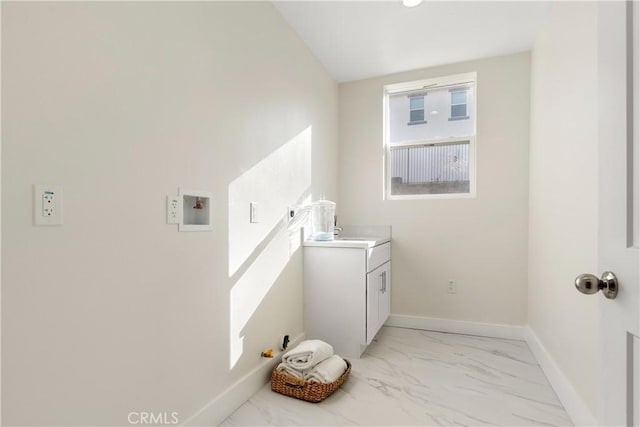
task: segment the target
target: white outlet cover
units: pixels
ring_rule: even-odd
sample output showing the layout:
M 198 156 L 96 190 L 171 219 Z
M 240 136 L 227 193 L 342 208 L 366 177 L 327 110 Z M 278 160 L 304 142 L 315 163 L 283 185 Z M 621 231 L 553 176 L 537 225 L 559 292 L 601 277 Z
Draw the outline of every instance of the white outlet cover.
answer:
M 457 293 L 457 284 L 455 280 L 449 280 L 448 282 L 447 291 L 448 293 L 453 294 Z
M 63 194 L 62 187 L 58 185 L 47 185 L 37 184 L 33 186 L 33 213 L 35 225 L 52 226 L 63 224 Z
M 167 206 L 167 224 L 180 224 L 181 220 L 182 206 L 181 202 L 183 202 L 181 198 L 177 196 L 166 196 Z

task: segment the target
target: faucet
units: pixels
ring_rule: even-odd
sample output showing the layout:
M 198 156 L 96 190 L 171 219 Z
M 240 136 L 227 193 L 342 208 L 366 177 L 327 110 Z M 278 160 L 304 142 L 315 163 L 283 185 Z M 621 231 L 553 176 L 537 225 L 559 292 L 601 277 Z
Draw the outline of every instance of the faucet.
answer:
M 334 236 L 338 236 L 339 234 L 343 229 L 342 227 L 338 227 L 337 224 L 337 216 L 334 215 Z

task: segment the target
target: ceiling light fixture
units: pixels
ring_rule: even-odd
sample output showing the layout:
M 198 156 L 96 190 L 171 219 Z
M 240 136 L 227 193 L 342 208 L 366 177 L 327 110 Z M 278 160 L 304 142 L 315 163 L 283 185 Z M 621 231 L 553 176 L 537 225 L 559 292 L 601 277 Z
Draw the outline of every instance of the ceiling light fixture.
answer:
M 413 7 L 417 6 L 422 3 L 422 0 L 403 0 L 402 2 L 405 7 Z

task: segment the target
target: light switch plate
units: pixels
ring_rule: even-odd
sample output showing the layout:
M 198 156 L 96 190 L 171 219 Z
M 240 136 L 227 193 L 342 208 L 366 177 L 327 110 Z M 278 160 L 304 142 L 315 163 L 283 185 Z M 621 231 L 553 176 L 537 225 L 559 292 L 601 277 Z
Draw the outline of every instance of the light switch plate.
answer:
M 33 206 L 34 224 L 47 226 L 54 225 L 63 225 L 63 196 L 62 187 L 57 185 L 34 185 L 34 199 Z
M 258 211 L 259 205 L 255 202 L 251 202 L 250 205 L 250 222 L 253 223 L 258 223 L 259 221 L 259 215 Z

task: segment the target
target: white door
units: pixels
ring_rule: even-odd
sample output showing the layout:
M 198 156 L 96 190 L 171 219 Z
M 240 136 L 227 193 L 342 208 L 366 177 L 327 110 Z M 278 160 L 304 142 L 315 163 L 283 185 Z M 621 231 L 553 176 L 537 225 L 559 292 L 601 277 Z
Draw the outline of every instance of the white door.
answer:
M 638 22 L 637 13 L 638 1 L 600 1 L 598 7 L 598 85 L 599 191 L 599 274 L 609 270 L 618 277 L 619 289 L 616 299 L 607 299 L 599 295 L 601 312 L 600 394 L 599 423 L 604 426 L 631 426 L 640 424 L 640 416 L 637 412 L 640 395 L 638 391 L 638 337 L 640 329 L 639 255 L 640 231 L 638 226 L 640 213 L 638 208 L 640 180 L 638 176 L 638 97 L 638 76 L 637 59 L 638 33 L 634 34 L 632 22 L 629 18 L 635 15 L 635 27 Z M 632 54 L 634 44 L 637 53 Z

